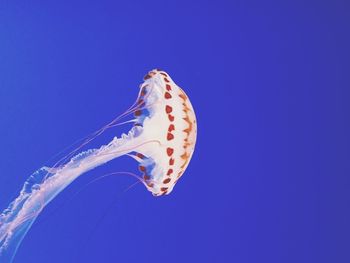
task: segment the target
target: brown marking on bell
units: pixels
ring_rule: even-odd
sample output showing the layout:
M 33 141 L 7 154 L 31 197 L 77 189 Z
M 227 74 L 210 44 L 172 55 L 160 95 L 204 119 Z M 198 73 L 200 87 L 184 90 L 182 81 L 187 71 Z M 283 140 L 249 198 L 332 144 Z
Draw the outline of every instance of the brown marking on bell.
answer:
M 168 133 L 167 136 L 167 140 L 169 141 L 173 139 L 174 139 L 174 135 L 170 133 Z
M 169 165 L 174 165 L 175 159 L 174 158 L 170 158 L 169 161 Z
M 168 132 L 173 132 L 171 131 L 175 130 L 175 128 L 174 124 L 170 124 L 168 130 Z
M 166 73 L 162 72 L 160 72 L 160 74 L 166 77 L 168 77 L 168 75 Z
M 144 100 L 143 99 L 139 99 L 138 101 L 138 105 L 140 105 L 144 103 Z
M 166 105 L 165 109 L 167 114 L 171 113 L 173 109 L 172 108 L 171 106 L 167 105 Z
M 150 178 L 150 176 L 145 174 L 143 176 L 144 181 L 145 180 L 149 180 Z
M 185 120 L 190 126 L 192 123 L 188 116 L 186 115 L 187 116 L 182 119 Z
M 170 85 L 168 84 L 166 84 L 166 89 L 167 91 L 171 91 L 172 90 Z
M 163 182 L 163 184 L 168 184 L 171 180 L 171 178 L 166 178 Z
M 152 188 L 154 185 L 154 183 L 148 183 L 147 185 Z
M 165 92 L 164 96 L 166 100 L 167 99 L 171 99 L 172 97 L 170 93 L 169 92 Z
M 139 153 L 137 153 L 136 156 L 141 159 L 144 159 L 145 157 L 143 154 Z
M 142 112 L 140 111 L 142 110 L 137 110 L 134 112 L 134 116 L 140 116 Z
M 166 78 L 164 78 L 164 81 L 168 83 L 171 82 Z
M 141 172 L 145 172 L 146 170 L 146 168 L 145 167 L 140 165 L 139 168 L 139 169 Z
M 170 157 L 171 157 L 174 151 L 174 149 L 170 147 L 169 147 L 165 150 L 167 151 L 167 155 Z
M 185 149 L 192 144 L 188 142 L 185 142 L 183 146 Z
M 188 105 L 184 103 L 183 106 L 183 111 L 185 112 L 189 112 L 190 110 L 191 109 L 187 106 Z
M 169 176 L 173 173 L 173 169 L 170 168 L 167 172 L 168 177 Z
M 144 86 L 141 90 L 140 94 L 141 96 L 145 96 L 146 94 L 146 89 Z
M 174 120 L 174 116 L 170 114 L 168 114 L 168 117 L 169 121 L 173 122 Z
M 151 78 L 151 75 L 150 74 L 146 74 L 143 79 L 146 80 Z
M 160 190 L 163 192 L 167 191 L 168 189 L 168 187 L 162 187 Z

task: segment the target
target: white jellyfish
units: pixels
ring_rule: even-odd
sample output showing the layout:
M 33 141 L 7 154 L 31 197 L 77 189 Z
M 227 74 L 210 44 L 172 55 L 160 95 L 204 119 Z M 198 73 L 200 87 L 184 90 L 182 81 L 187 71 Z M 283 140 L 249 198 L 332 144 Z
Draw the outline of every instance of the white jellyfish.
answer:
M 138 178 L 154 196 L 166 195 L 170 193 L 179 179 L 183 174 L 188 165 L 193 153 L 196 141 L 197 126 L 195 114 L 189 98 L 181 88 L 175 84 L 166 72 L 156 69 L 151 71 L 145 76 L 136 102 L 123 114 L 105 126 L 90 137 L 79 147 L 64 158 L 53 167 L 43 167 L 28 178 L 19 195 L 0 216 L 0 256 L 1 262 L 11 262 L 23 238 L 43 208 L 60 192 L 83 173 L 123 155 L 128 155 L 134 158 L 139 164 L 139 169 L 142 173 Z M 107 129 L 118 125 L 118 120 L 130 113 L 134 113 L 135 118 L 126 122 L 133 122 L 134 124 L 131 130 L 119 138 L 115 137 L 111 142 L 96 149 L 92 149 L 76 154 L 78 150 Z

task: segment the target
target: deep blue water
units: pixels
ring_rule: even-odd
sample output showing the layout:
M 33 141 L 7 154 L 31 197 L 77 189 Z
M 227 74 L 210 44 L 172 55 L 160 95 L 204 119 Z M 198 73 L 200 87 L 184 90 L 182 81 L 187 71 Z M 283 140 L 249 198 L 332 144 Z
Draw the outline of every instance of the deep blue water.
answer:
M 16 197 L 23 183 L 30 174 L 45 164 L 52 164 L 49 159 L 68 145 L 99 128 L 129 107 L 136 97 L 143 75 L 153 68 L 165 69 L 188 94 L 196 111 L 198 122 L 198 139 L 195 154 L 185 174 L 176 186 L 172 194 L 163 198 L 154 198 L 141 184 L 123 193 L 135 180 L 126 176 L 104 178 L 80 190 L 92 180 L 106 173 L 117 171 L 137 171 L 136 162 L 125 157 L 85 174 L 64 191 L 46 208 L 24 240 L 15 259 L 15 263 L 66 262 L 222 262 L 252 263 L 259 262 L 350 262 L 349 164 L 350 37 L 349 4 L 345 1 L 70 1 L 5 1 L 0 2 L 0 211 Z M 115 135 L 128 130 L 127 126 L 102 135 L 91 147 L 107 142 Z

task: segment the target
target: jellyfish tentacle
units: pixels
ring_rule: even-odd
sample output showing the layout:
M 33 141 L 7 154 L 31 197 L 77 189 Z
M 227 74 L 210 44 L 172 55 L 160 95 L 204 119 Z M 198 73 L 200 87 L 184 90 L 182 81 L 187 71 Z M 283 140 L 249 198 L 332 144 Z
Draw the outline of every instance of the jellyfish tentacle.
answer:
M 74 192 L 72 196 L 71 196 L 52 211 L 47 215 L 43 218 L 41 219 L 41 223 L 42 222 L 49 218 L 53 215 L 61 208 L 65 205 L 69 203 L 78 195 L 91 185 L 105 178 L 110 177 L 117 175 L 125 175 L 130 176 L 137 179 L 135 183 L 131 184 L 127 189 L 134 186 L 139 183 L 144 183 L 141 177 L 134 173 L 126 171 L 119 171 L 117 172 L 113 172 L 105 174 L 94 179 L 83 185 L 81 188 Z M 125 189 L 124 192 L 126 191 Z
M 76 152 L 92 141 L 106 130 L 112 127 L 116 127 L 112 125 L 114 125 L 118 124 L 118 121 L 139 109 L 140 109 L 140 105 L 144 104 L 144 102 L 140 103 L 142 96 L 141 97 L 142 91 L 143 88 L 144 90 L 144 84 L 140 86 L 140 88 L 139 95 L 135 101 L 126 111 L 115 118 L 107 124 L 91 134 L 77 141 L 84 140 L 84 142 L 76 148 L 66 155 L 57 161 L 54 165 L 54 167 L 57 166 L 62 162 L 73 156 Z M 150 91 L 144 95 L 143 94 L 143 99 L 147 99 L 150 95 L 153 89 L 153 87 L 151 87 Z M 126 123 L 128 122 L 123 122 Z
M 9 262 L 11 262 L 18 246 L 29 229 L 34 222 L 40 212 L 51 200 L 80 175 L 94 168 L 132 151 L 139 145 L 150 143 L 146 141 L 141 142 L 142 138 L 138 138 L 142 128 L 138 127 L 133 127 L 128 134 L 119 138 L 115 137 L 109 144 L 101 146 L 99 149 L 92 149 L 81 153 L 75 156 L 66 164 L 58 168 L 42 168 L 29 177 L 24 185 L 20 194 L 0 216 L 0 259 L 5 259 Z

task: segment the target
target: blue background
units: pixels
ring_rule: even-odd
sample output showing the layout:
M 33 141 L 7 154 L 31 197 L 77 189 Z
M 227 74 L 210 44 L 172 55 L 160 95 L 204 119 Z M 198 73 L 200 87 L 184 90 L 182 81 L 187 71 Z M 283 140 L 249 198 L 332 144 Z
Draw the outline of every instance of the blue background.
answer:
M 196 111 L 198 122 L 198 139 L 195 154 L 186 172 L 171 195 L 156 199 L 140 185 L 124 192 L 136 180 L 126 176 L 108 177 L 86 186 L 92 180 L 108 172 L 137 170 L 135 161 L 124 157 L 84 175 L 72 184 L 47 207 L 25 238 L 14 262 L 238 262 L 350 262 L 349 167 L 349 118 L 350 78 L 349 3 L 345 1 L 35 1 L 5 1 L 0 3 L 0 143 L 1 147 L 0 170 L 0 208 L 5 208 L 16 196 L 26 178 L 43 164 L 52 164 L 48 159 L 73 142 L 99 128 L 129 107 L 135 99 L 144 74 L 155 67 L 165 69 L 189 95 Z M 97 146 L 130 129 L 126 126 L 106 133 L 89 146 Z

